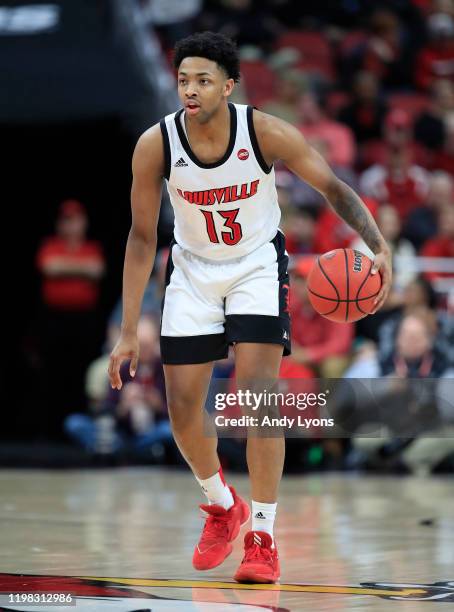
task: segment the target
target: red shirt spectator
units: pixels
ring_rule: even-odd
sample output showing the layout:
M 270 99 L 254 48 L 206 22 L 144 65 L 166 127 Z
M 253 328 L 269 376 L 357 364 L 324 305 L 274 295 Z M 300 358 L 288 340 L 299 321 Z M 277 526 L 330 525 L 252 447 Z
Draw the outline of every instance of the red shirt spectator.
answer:
M 429 17 L 428 24 L 429 34 L 431 38 L 430 43 L 421 50 L 418 57 L 415 73 L 416 84 L 423 89 L 428 89 L 436 78 L 445 78 L 454 79 L 454 21 L 452 16 L 444 13 L 434 13 Z
M 356 153 L 356 147 L 353 133 L 349 127 L 338 122 L 325 117 L 320 105 L 313 93 L 307 93 L 302 96 L 300 109 L 302 118 L 300 129 L 307 140 L 325 156 L 330 165 L 344 167 L 351 167 L 355 161 Z
M 419 166 L 411 163 L 411 150 L 407 147 L 403 146 L 398 148 L 388 147 L 388 158 L 385 164 L 376 164 L 365 171 L 360 178 L 360 191 L 366 195 L 374 198 L 382 203 L 386 202 L 395 207 L 402 222 L 404 222 L 411 210 L 422 204 L 427 198 L 429 186 L 429 176 L 426 170 Z
M 449 258 L 454 261 L 454 209 L 451 205 L 443 208 L 440 213 L 439 220 L 439 233 L 433 238 L 428 240 L 424 245 L 421 251 L 421 255 L 427 257 Z M 430 280 L 443 277 L 454 276 L 452 273 L 434 272 L 427 272 L 426 277 Z
M 312 379 L 314 376 L 314 372 L 308 367 L 298 363 L 290 357 L 286 357 L 282 359 L 279 374 L 279 378 L 284 379 Z M 308 390 L 313 391 L 312 386 Z M 305 386 L 305 390 L 307 390 L 307 386 Z
M 38 268 L 43 275 L 42 292 L 43 301 L 47 307 L 64 311 L 83 311 L 95 308 L 99 298 L 99 282 L 104 270 L 104 258 L 101 247 L 97 242 L 87 240 L 85 236 L 87 224 L 87 219 L 84 207 L 78 202 L 74 200 L 69 200 L 62 203 L 57 223 L 57 232 L 55 236 L 47 239 L 38 251 L 36 259 Z
M 360 163 L 361 168 L 367 168 L 372 165 L 387 166 L 410 164 L 425 167 L 429 164 L 429 157 L 426 149 L 414 140 L 413 135 L 413 120 L 409 113 L 405 110 L 401 108 L 393 108 L 387 115 L 383 127 L 383 138 L 379 140 L 370 141 L 363 146 L 361 150 Z M 401 157 L 402 161 L 394 159 Z

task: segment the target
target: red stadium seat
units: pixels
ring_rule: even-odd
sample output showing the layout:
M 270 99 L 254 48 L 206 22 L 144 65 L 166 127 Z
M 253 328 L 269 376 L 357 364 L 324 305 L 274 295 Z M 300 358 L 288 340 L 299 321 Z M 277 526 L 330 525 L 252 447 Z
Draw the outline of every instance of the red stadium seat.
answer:
M 298 49 L 305 58 L 313 60 L 322 58 L 331 60 L 332 58 L 331 48 L 325 37 L 322 34 L 315 32 L 289 31 L 281 36 L 278 40 L 276 46 L 279 49 L 285 47 L 292 47 Z
M 289 31 L 281 36 L 278 40 L 276 46 L 278 49 L 288 47 L 297 49 L 301 54 L 301 59 L 297 67 L 306 71 L 319 74 L 331 81 L 334 77 L 334 73 L 332 53 L 331 48 L 325 37 L 319 33 L 313 32 Z
M 259 106 L 274 96 L 275 76 L 274 72 L 263 62 L 259 60 L 241 61 L 241 73 L 244 83 L 246 93 L 251 104 Z

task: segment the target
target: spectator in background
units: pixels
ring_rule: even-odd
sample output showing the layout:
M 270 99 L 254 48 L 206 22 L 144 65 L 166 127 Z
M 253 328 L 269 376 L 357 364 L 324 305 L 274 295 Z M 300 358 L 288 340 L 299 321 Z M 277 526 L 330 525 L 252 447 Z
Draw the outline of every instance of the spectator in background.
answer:
M 393 259 L 393 287 L 387 301 L 387 306 L 389 307 L 400 304 L 402 299 L 402 293 L 405 288 L 416 276 L 416 252 L 412 244 L 401 235 L 401 223 L 399 217 L 395 208 L 388 204 L 383 204 L 378 209 L 376 218 L 379 229 L 390 247 Z M 359 237 L 349 246 L 362 252 L 373 260 L 374 254 Z
M 159 355 L 158 333 L 156 324 L 149 317 L 142 317 L 139 323 L 138 332 L 140 359 L 134 380 L 130 377 L 128 364 L 123 368 L 122 377 L 125 382 L 120 391 L 112 389 L 107 385 L 105 398 L 101 405 L 97 405 L 93 414 L 71 414 L 64 423 L 67 434 L 92 453 L 110 454 L 123 450 L 127 450 L 161 460 L 164 455 L 164 445 L 171 442 L 172 436 L 165 401 L 163 373 Z
M 385 321 L 378 331 L 378 347 L 380 359 L 383 363 L 392 352 L 399 324 L 404 317 L 410 314 L 421 312 L 432 312 L 436 318 L 435 346 L 438 352 L 445 356 L 451 368 L 454 367 L 454 320 L 451 312 L 437 309 L 437 296 L 430 282 L 424 276 L 419 276 L 405 288 L 401 307 L 393 312 L 389 319 Z
M 454 0 L 426 0 L 427 5 L 427 13 L 439 13 L 448 15 L 454 17 Z
M 411 83 L 412 73 L 412 64 L 411 49 L 403 28 L 396 13 L 386 8 L 377 8 L 369 18 L 369 35 L 365 43 L 356 50 L 356 64 L 358 68 L 373 73 L 386 89 L 399 89 Z
M 367 379 L 379 377 L 379 367 L 377 357 L 377 348 L 375 343 L 358 336 L 353 342 L 351 356 L 351 362 L 343 375 L 343 379 Z
M 85 376 L 85 391 L 89 406 L 93 412 L 97 412 L 103 405 L 107 396 L 109 379 L 108 374 L 108 367 L 111 351 L 117 342 L 120 331 L 116 326 L 109 325 L 107 329 L 107 336 L 102 350 L 102 354 L 92 361 L 88 367 Z
M 446 124 L 446 137 L 444 147 L 439 150 L 434 152 L 432 162 L 432 167 L 445 171 L 451 174 L 454 174 L 454 117 L 450 117 Z
M 294 205 L 292 199 L 292 190 L 294 182 L 292 178 L 293 175 L 287 171 L 283 170 L 277 170 L 275 174 L 276 180 L 276 188 L 278 199 L 279 206 L 281 210 L 283 217 L 286 215 L 289 210 L 293 209 Z
M 86 239 L 88 221 L 86 211 L 83 205 L 75 200 L 67 200 L 62 203 L 59 212 L 56 225 L 56 235 L 46 240 L 37 253 L 37 266 L 42 275 L 42 300 L 47 307 L 59 311 L 90 311 L 97 307 L 99 296 L 99 282 L 104 272 L 105 263 L 100 244 Z
M 454 16 L 441 12 L 434 12 L 429 17 L 427 21 L 427 26 L 429 38 L 428 44 L 422 48 L 418 56 L 415 73 L 415 82 L 418 87 L 425 90 L 430 88 L 435 79 L 443 78 L 454 79 Z
M 430 310 L 420 310 L 404 316 L 400 321 L 395 339 L 395 347 L 393 353 L 380 361 L 382 377 L 388 375 L 407 378 L 440 378 L 447 370 L 449 365 L 446 355 L 436 350 L 435 340 L 437 327 L 435 313 Z
M 379 331 L 384 324 L 397 313 L 399 313 L 405 299 L 406 287 L 414 281 L 417 272 L 416 253 L 414 248 L 410 242 L 401 236 L 401 222 L 394 207 L 386 204 L 378 207 L 376 218 L 377 223 L 391 249 L 393 257 L 393 285 L 387 300 L 382 309 L 372 317 L 366 317 L 357 322 L 356 327 L 357 335 L 376 342 L 378 337 Z M 373 254 L 362 241 L 356 238 L 349 246 L 358 249 L 373 259 Z
M 415 139 L 430 150 L 439 150 L 443 149 L 446 143 L 450 125 L 454 116 L 454 83 L 447 79 L 436 79 L 431 86 L 431 105 L 429 109 L 425 111 L 416 119 L 414 129 Z
M 209 30 L 221 33 L 235 40 L 240 48 L 245 45 L 253 45 L 269 51 L 272 49 L 274 41 L 283 28 L 267 8 L 265 4 L 255 4 L 253 0 L 221 0 L 212 6 L 212 11 L 209 6 L 206 12 L 201 16 L 199 30 Z
M 382 128 L 382 139 L 365 142 L 361 148 L 358 160 L 358 167 L 363 168 L 367 168 L 373 164 L 386 165 L 389 159 L 390 153 L 406 152 L 412 164 L 426 167 L 431 160 L 426 149 L 414 140 L 413 133 L 413 121 L 411 115 L 405 110 L 398 107 L 393 107 L 386 115 Z
M 90 452 L 100 454 L 109 454 L 121 447 L 113 430 L 112 417 L 103 410 L 109 390 L 108 366 L 110 354 L 118 338 L 119 330 L 113 326 L 107 328 L 106 344 L 103 348 L 103 354 L 96 358 L 88 367 L 85 376 L 85 391 L 88 402 L 88 414 L 82 413 L 75 413 L 70 415 L 65 419 L 64 428 L 67 434 Z
M 398 328 L 404 317 L 411 314 L 421 312 L 435 312 L 435 308 L 437 303 L 436 295 L 430 283 L 423 276 L 418 276 L 405 287 L 400 305 L 396 306 L 390 316 L 380 326 L 378 330 L 378 345 L 379 357 L 381 362 L 386 362 L 393 351 Z
M 353 166 L 356 156 L 356 147 L 352 131 L 346 126 L 334 120 L 327 118 L 323 110 L 323 101 L 313 92 L 308 92 L 302 95 L 300 105 L 300 130 L 310 143 L 325 156 L 329 164 L 334 167 L 345 167 L 349 168 Z
M 423 246 L 421 250 L 421 256 L 428 257 L 447 258 L 454 262 L 454 205 L 452 204 L 442 208 L 439 212 L 439 216 L 438 225 L 439 229 L 437 235 L 427 241 Z M 454 277 L 454 272 L 437 272 L 426 272 L 427 278 L 432 281 L 445 277 Z
M 404 234 L 412 243 L 418 252 L 427 240 L 435 236 L 438 230 L 438 215 L 442 208 L 454 205 L 454 180 L 448 173 L 441 171 L 436 171 L 431 174 L 429 181 L 429 189 L 427 198 L 423 205 L 415 208 L 409 214 L 404 229 Z
M 49 419 L 49 431 L 53 422 L 58 423 L 60 417 L 76 406 L 84 406 L 84 373 L 89 362 L 97 353 L 100 342 L 97 309 L 100 293 L 100 281 L 105 271 L 105 261 L 100 243 L 87 239 L 88 220 L 85 207 L 75 199 L 62 202 L 58 212 L 55 235 L 45 240 L 36 255 L 36 264 L 42 278 L 41 350 L 43 363 L 42 381 L 46 398 L 46 408 L 54 417 Z
M 348 363 L 348 358 L 353 336 L 354 328 L 353 324 L 342 324 L 333 322 L 318 314 L 310 304 L 307 291 L 307 277 L 314 262 L 314 257 L 306 257 L 299 260 L 291 273 L 290 311 L 292 320 L 292 359 L 300 364 L 317 369 L 320 375 L 325 378 L 339 378 Z
M 314 246 L 315 230 L 316 224 L 315 215 L 310 209 L 293 207 L 287 212 L 281 225 L 283 230 L 286 235 L 286 249 L 291 254 L 315 254 Z
M 411 121 L 407 113 L 399 109 L 395 109 L 388 114 L 385 124 L 386 157 L 383 163 L 376 163 L 361 174 L 360 181 L 360 189 L 362 193 L 374 198 L 383 203 L 387 202 L 395 207 L 402 222 L 404 222 L 412 209 L 423 203 L 427 196 L 429 181 L 429 176 L 426 170 L 413 162 L 413 154 L 411 136 Z
M 369 71 L 358 71 L 354 78 L 353 85 L 353 94 L 351 103 L 342 109 L 339 114 L 339 121 L 347 125 L 353 132 L 358 143 L 380 138 L 381 137 L 382 125 L 387 112 L 387 106 L 385 101 L 380 94 L 380 84 L 376 75 Z
M 124 384 L 120 391 L 109 388 L 104 409 L 115 416 L 119 432 L 126 444 L 130 444 L 135 451 L 150 453 L 157 458 L 162 458 L 163 445 L 173 440 L 166 406 L 164 380 L 160 355 L 158 333 L 158 328 L 155 322 L 149 317 L 142 317 L 139 322 L 138 333 L 140 361 L 134 378 L 129 375 L 129 364 L 125 364 L 121 374 Z
M 369 388 L 356 387 L 355 401 L 353 405 L 348 383 L 337 389 L 332 401 L 336 411 L 336 423 L 346 423 L 348 430 L 359 432 L 352 439 L 352 449 L 346 462 L 349 467 L 399 468 L 401 464 L 412 470 L 416 470 L 425 462 L 429 470 L 454 451 L 454 440 L 440 436 L 442 425 L 454 422 L 454 413 L 452 399 L 452 384 L 447 379 L 453 375 L 446 354 L 439 350 L 436 343 L 436 326 L 434 313 L 429 310 L 421 310 L 404 316 L 397 327 L 392 350 L 387 357 L 375 361 L 379 380 Z M 360 431 L 368 431 L 367 424 L 379 422 L 382 433 L 386 428 L 389 432 L 388 441 L 379 438 L 363 440 Z M 438 438 L 427 448 L 427 437 Z M 377 424 L 373 430 L 377 432 Z
M 291 207 L 295 206 L 308 209 L 310 214 L 314 213 L 322 212 L 327 208 L 326 201 L 323 196 L 309 185 L 291 173 L 280 163 L 276 161 L 276 184 L 282 215 L 282 222 L 285 223 L 285 217 Z M 356 191 L 358 190 L 357 179 L 356 174 L 352 168 L 338 166 L 332 168 L 337 177 L 341 179 Z M 328 149 L 328 143 L 322 139 L 315 138 L 310 142 L 322 155 L 326 156 Z M 333 212 L 334 217 L 339 220 L 339 217 Z
M 298 124 L 299 118 L 299 104 L 300 98 L 307 86 L 306 79 L 303 73 L 299 70 L 290 68 L 278 73 L 275 88 L 275 97 L 262 105 L 261 110 L 266 113 L 274 115 L 294 125 Z

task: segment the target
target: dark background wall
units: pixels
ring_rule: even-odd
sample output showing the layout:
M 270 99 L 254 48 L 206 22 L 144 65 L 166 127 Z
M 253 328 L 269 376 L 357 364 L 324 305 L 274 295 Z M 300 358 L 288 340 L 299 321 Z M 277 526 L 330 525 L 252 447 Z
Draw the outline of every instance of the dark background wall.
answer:
M 13 331 L 13 345 L 16 354 L 12 360 L 13 368 L 7 376 L 7 388 L 11 403 L 6 411 L 2 435 L 24 437 L 24 432 L 33 435 L 46 430 L 46 406 L 42 406 L 40 394 L 39 368 L 35 362 L 39 312 L 39 280 L 34 263 L 35 253 L 43 237 L 52 233 L 57 205 L 68 197 L 80 199 L 87 207 L 90 219 L 90 234 L 102 242 L 107 260 L 107 272 L 103 285 L 100 319 L 105 320 L 120 291 L 122 258 L 130 220 L 129 208 L 130 158 L 134 144 L 134 137 L 125 130 L 119 118 L 92 121 L 83 121 L 69 125 L 11 126 L 0 128 L 2 145 L 8 153 L 8 171 L 4 176 L 2 192 L 4 205 L 11 214 L 8 233 L 11 243 L 9 270 L 12 274 L 11 283 L 6 293 L 11 299 L 7 330 Z M 65 354 L 55 355 L 56 360 L 65 360 Z M 104 334 L 104 329 L 99 328 L 100 343 Z M 17 378 L 16 384 L 12 384 L 11 377 Z
M 3 158 L 0 193 L 4 221 L 3 240 L 5 248 L 3 292 L 5 296 L 5 366 L 2 373 L 4 407 L 0 439 L 33 439 L 45 436 L 55 415 L 50 413 L 43 396 L 39 372 L 39 281 L 34 262 L 36 251 L 43 238 L 53 232 L 57 208 L 61 201 L 70 198 L 79 199 L 87 207 L 90 223 L 90 236 L 102 242 L 107 262 L 107 272 L 103 282 L 102 299 L 99 311 L 99 346 L 103 342 L 106 318 L 120 293 L 123 256 L 130 220 L 129 200 L 131 155 L 138 136 L 137 125 L 152 125 L 162 113 L 157 97 L 155 105 L 132 51 L 116 25 L 113 4 L 107 0 L 53 0 L 47 3 L 29 0 L 25 2 L 2 1 L 0 8 L 7 17 L 0 30 L 0 139 Z M 36 15 L 27 22 L 18 11 L 31 6 L 39 8 L 48 3 L 58 18 L 54 26 L 32 33 L 28 28 L 39 20 Z M 66 356 L 61 354 L 54 357 L 61 362 Z

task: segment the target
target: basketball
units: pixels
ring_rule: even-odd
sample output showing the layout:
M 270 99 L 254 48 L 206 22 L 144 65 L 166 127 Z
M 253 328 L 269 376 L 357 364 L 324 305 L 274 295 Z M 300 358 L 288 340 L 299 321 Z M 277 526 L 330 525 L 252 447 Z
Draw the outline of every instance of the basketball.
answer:
M 381 277 L 379 273 L 371 275 L 373 261 L 368 257 L 359 251 L 345 248 L 330 251 L 318 257 L 309 275 L 307 288 L 311 304 L 318 313 L 335 322 L 353 322 L 362 319 L 374 310 L 374 301 L 381 288 Z

